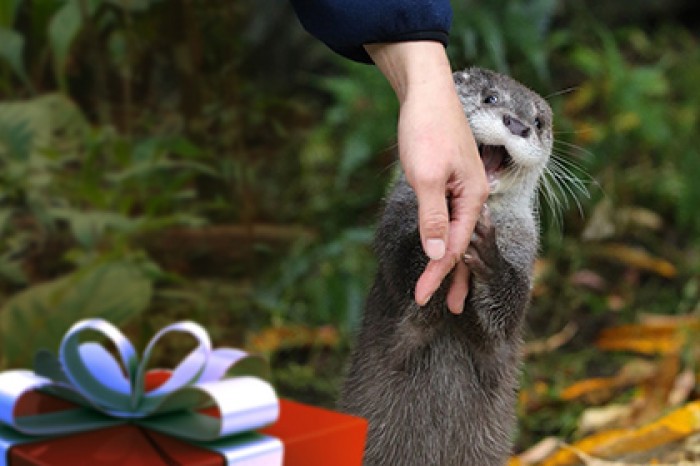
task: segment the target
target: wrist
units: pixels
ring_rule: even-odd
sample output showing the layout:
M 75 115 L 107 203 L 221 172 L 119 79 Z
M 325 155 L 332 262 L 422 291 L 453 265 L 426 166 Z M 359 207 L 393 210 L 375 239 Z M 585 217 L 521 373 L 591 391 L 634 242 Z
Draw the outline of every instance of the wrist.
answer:
M 444 48 L 441 43 L 433 41 L 410 41 L 402 42 L 367 44 L 365 48 L 376 65 L 384 75 L 392 87 L 401 105 L 415 94 L 428 93 L 434 95 L 443 92 L 455 93 L 451 68 Z

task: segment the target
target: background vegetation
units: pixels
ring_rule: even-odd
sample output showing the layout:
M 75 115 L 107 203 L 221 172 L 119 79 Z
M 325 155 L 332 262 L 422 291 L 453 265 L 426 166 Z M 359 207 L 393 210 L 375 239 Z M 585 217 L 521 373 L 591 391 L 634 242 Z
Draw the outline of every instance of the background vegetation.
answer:
M 55 347 L 64 331 L 80 317 L 101 315 L 125 328 L 140 343 L 158 328 L 177 319 L 195 319 L 206 326 L 217 344 L 244 346 L 267 354 L 273 362 L 275 382 L 282 395 L 331 406 L 374 269 L 371 241 L 374 220 L 392 171 L 396 102 L 376 69 L 340 60 L 301 29 L 287 4 L 269 0 L 6 0 L 0 7 L 0 367 L 26 367 L 38 346 Z M 636 321 L 648 314 L 687 318 L 697 315 L 700 290 L 699 146 L 700 58 L 697 6 L 691 1 L 639 2 L 631 11 L 611 2 L 550 0 L 453 1 L 455 15 L 449 52 L 455 68 L 478 65 L 509 73 L 548 97 L 556 113 L 556 164 L 564 168 L 553 188 L 559 207 L 542 204 L 542 251 L 527 329 L 528 342 L 518 450 L 552 434 L 569 440 L 582 435 L 578 421 L 588 404 L 561 396 L 576 379 L 615 376 L 632 356 L 592 347 L 605 328 Z M 678 374 L 696 369 L 694 341 L 672 334 Z M 645 361 L 668 361 L 668 352 L 646 351 Z M 611 391 L 626 401 L 639 395 L 619 388 Z M 685 398 L 695 398 L 694 383 Z M 176 340 L 168 350 L 182 350 Z M 671 409 L 661 404 L 655 414 Z

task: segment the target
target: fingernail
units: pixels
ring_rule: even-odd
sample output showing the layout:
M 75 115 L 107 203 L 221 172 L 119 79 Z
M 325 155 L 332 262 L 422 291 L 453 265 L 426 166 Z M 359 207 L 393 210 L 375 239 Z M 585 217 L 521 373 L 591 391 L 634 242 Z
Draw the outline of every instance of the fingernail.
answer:
M 429 296 L 424 299 L 420 300 L 416 299 L 416 303 L 421 307 L 422 307 L 428 304 L 428 303 L 432 297 L 432 296 L 433 295 Z
M 428 239 L 426 242 L 426 253 L 428 257 L 432 260 L 438 260 L 443 258 L 445 254 L 446 250 L 445 242 L 440 239 Z

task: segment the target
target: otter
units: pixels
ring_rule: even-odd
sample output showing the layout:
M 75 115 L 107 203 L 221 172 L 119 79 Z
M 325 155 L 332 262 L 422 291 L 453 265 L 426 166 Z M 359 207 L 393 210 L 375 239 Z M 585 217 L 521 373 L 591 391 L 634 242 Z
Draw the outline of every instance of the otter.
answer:
M 364 417 L 370 422 L 364 461 L 365 466 L 486 466 L 506 464 L 511 449 L 520 363 L 521 329 L 530 294 L 533 264 L 538 248 L 538 225 L 535 212 L 537 187 L 552 152 L 552 111 L 544 98 L 509 77 L 483 69 L 473 68 L 453 73 L 456 89 L 476 140 L 489 183 L 490 194 L 463 259 L 470 270 L 469 292 L 462 315 L 453 315 L 446 306 L 449 278 L 423 308 L 413 301 L 414 285 L 428 262 L 419 238 L 416 196 L 402 174 L 387 198 L 374 239 L 379 268 L 368 297 L 338 405 L 342 411 Z

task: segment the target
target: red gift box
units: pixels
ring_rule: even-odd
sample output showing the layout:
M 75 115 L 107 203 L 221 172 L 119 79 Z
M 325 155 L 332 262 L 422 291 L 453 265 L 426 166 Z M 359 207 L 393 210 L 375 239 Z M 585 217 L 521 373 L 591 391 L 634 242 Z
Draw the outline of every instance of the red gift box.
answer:
M 9 450 L 9 466 L 46 466 L 67 465 L 114 466 L 118 465 L 143 466 L 225 466 L 225 459 L 217 453 L 191 443 L 137 426 L 128 424 L 28 443 L 15 445 Z M 361 465 L 368 422 L 363 419 L 286 400 L 280 400 L 280 417 L 274 425 L 262 429 L 260 433 L 279 438 L 284 444 L 284 466 L 357 466 Z M 14 411 L 17 417 L 69 409 L 73 404 L 43 393 L 33 392 L 24 396 Z M 168 378 L 167 372 L 148 373 L 146 384 L 148 389 L 154 389 Z M 254 434 L 241 434 L 241 441 L 249 440 Z M 207 414 L 216 415 L 215 410 L 208 410 Z
M 279 438 L 284 444 L 284 466 L 360 466 L 362 462 L 368 424 L 365 419 L 282 399 L 280 417 L 276 423 L 260 431 L 261 433 Z

